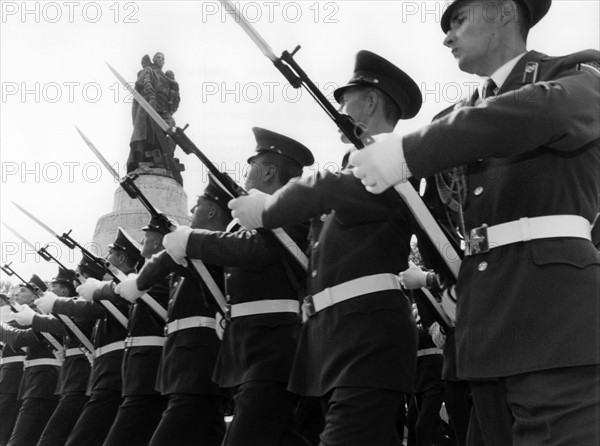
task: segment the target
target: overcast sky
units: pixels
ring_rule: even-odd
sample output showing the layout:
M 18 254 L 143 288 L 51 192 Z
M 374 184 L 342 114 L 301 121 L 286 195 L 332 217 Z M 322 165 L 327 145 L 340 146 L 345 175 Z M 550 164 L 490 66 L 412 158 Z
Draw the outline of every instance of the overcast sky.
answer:
M 0 68 L 1 93 L 0 134 L 0 217 L 39 246 L 51 242 L 61 261 L 72 267 L 78 259 L 45 232 L 12 207 L 12 199 L 42 218 L 59 233 L 72 229 L 76 241 L 90 243 L 98 218 L 112 211 L 113 195 L 118 186 L 83 143 L 73 126 L 78 125 L 123 175 L 132 131 L 130 97 L 104 65 L 106 60 L 133 83 L 143 55 L 162 51 L 166 57 L 165 69 L 173 70 L 180 85 L 181 105 L 174 117 L 180 127 L 190 124 L 187 134 L 206 154 L 241 182 L 245 161 L 255 148 L 251 126 L 265 127 L 298 139 L 313 150 L 316 160 L 315 170 L 337 164 L 344 150 L 334 126 L 304 90 L 293 90 L 216 1 L 86 2 L 38 2 L 2 1 Z M 351 77 L 355 54 L 363 48 L 378 53 L 404 69 L 421 87 L 425 102 L 419 116 L 401 123 L 395 131 L 405 133 L 428 123 L 437 112 L 472 92 L 479 79 L 459 71 L 449 50 L 442 45 L 443 36 L 439 23 L 445 2 L 427 1 L 275 1 L 267 2 L 236 2 L 277 54 L 302 46 L 295 59 L 333 101 L 332 91 Z M 584 49 L 600 47 L 599 1 L 555 0 L 549 14 L 531 31 L 528 48 L 557 56 Z M 13 261 L 13 268 L 27 279 L 34 271 L 46 280 L 56 275 L 56 266 L 46 263 L 2 227 L 0 231 L 2 265 Z M 206 185 L 206 171 L 197 160 L 177 150 L 176 155 L 185 163 L 184 184 L 191 205 Z

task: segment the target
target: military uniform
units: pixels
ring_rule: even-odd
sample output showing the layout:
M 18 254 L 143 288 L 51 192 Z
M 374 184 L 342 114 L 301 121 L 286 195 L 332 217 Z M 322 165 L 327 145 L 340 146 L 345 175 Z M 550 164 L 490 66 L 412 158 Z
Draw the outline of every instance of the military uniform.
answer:
M 144 445 L 148 444 L 166 406 L 166 400 L 155 388 L 156 381 L 162 349 L 165 341 L 164 334 L 165 321 L 148 305 L 139 298 L 130 308 L 129 314 L 128 335 L 125 341 L 125 348 L 122 367 L 123 382 L 122 395 L 124 400 L 119 408 L 116 418 L 103 445 Z M 158 281 L 148 290 L 148 294 L 161 308 L 166 310 L 168 304 L 169 292 L 168 276 Z M 110 300 L 114 302 L 124 301 L 119 295 L 115 294 Z M 152 226 L 146 226 L 143 230 L 159 230 Z M 167 233 L 168 229 L 162 229 L 158 232 Z
M 474 107 L 463 107 L 425 128 L 403 137 L 404 152 L 410 171 L 418 178 L 467 162 L 468 193 L 464 211 L 466 231 L 485 225 L 493 226 L 526 218 L 563 215 L 580 216 L 591 225 L 600 209 L 600 184 L 597 173 L 600 169 L 598 63 L 600 56 L 597 51 L 586 51 L 555 59 L 531 50 L 520 59 L 495 97 Z M 585 378 L 598 385 L 596 365 L 600 362 L 600 335 L 597 322 L 600 257 L 594 243 L 585 239 L 585 221 L 581 235 L 569 235 L 574 223 L 554 236 L 529 240 L 526 234 L 515 242 L 499 246 L 490 238 L 491 251 L 476 245 L 462 265 L 458 282 L 457 347 L 459 377 L 470 380 L 504 378 L 500 383 L 522 391 L 532 385 L 530 378 L 545 383 L 540 392 L 546 402 L 558 399 L 550 393 L 563 386 L 565 378 L 571 385 Z M 582 432 L 558 423 L 539 430 L 570 444 L 588 441 L 578 437 Z M 584 390 L 570 387 L 566 395 L 583 397 Z M 595 412 L 589 409 L 582 409 L 580 423 Z M 554 218 L 545 226 L 558 228 L 560 223 Z M 530 425 L 543 422 L 531 419 Z
M 19 413 L 8 444 L 10 446 L 22 446 L 35 445 L 39 439 L 46 424 L 55 409 L 58 399 L 54 392 L 56 388 L 59 370 L 61 362 L 53 355 L 53 350 L 43 338 L 31 329 L 19 328 L 3 324 L 0 328 L 0 340 L 16 348 L 28 347 L 24 363 L 24 370 L 17 397 L 21 402 Z
M 7 344 L 3 344 L 2 357 L 0 360 L 0 446 L 5 446 L 8 442 L 14 425 L 16 420 L 19 407 L 17 396 L 21 379 L 23 374 L 23 363 L 25 359 L 26 352 L 22 349 L 18 348 L 14 348 Z
M 137 279 L 138 288 L 147 289 L 159 277 L 163 277 L 177 271 L 172 278 L 166 329 L 166 340 L 163 349 L 155 388 L 168 398 L 168 404 L 149 444 L 159 446 L 169 443 L 185 446 L 200 444 L 219 446 L 225 434 L 224 409 L 224 395 L 211 379 L 219 348 L 220 342 L 215 331 L 215 310 L 208 290 L 173 262 L 166 252 L 162 252 L 148 261 Z M 217 282 L 222 284 L 222 269 L 209 267 Z
M 38 442 L 38 446 L 64 445 L 65 442 L 78 419 L 85 404 L 89 398 L 86 394 L 88 381 L 90 376 L 91 366 L 86 354 L 90 354 L 75 335 L 68 330 L 55 318 L 51 316 L 35 315 L 32 321 L 32 328 L 37 331 L 47 332 L 62 336 L 65 350 L 65 358 L 60 369 L 56 391 L 60 399 Z M 78 317 L 72 320 L 90 340 L 95 319 Z M 60 267 L 58 277 L 53 278 L 52 282 L 66 283 L 74 290 L 70 275 Z
M 310 317 L 302 328 L 289 386 L 293 393 L 322 397 L 329 405 L 322 441 L 337 444 L 363 444 L 373 440 L 373 434 L 384 435 L 383 442 L 392 441 L 391 432 L 373 432 L 366 426 L 394 426 L 401 399 L 400 394 L 411 391 L 416 356 L 417 336 L 408 300 L 391 277 L 406 268 L 412 231 L 408 218 L 408 210 L 399 202 L 394 210 L 389 205 L 390 194 L 374 198 L 348 170 L 337 173 L 323 172 L 284 187 L 273 195 L 274 201 L 263 213 L 264 227 L 274 228 L 295 222 L 312 219 L 308 292 L 312 295 L 352 280 L 374 275 L 390 274 L 378 277 L 390 284 L 375 292 L 368 292 L 325 308 Z M 338 408 L 338 402 L 348 401 L 353 407 L 348 411 Z M 353 396 L 343 392 L 356 389 Z

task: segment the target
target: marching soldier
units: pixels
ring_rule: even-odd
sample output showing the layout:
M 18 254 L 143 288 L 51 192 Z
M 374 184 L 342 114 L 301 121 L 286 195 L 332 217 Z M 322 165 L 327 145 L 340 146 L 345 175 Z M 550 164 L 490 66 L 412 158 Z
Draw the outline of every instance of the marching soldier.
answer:
M 112 294 L 111 284 L 90 278 L 76 290 L 83 299 L 75 300 L 64 298 L 49 293 L 35 302 L 42 311 L 62 314 L 73 317 L 96 318 L 93 340 L 95 351 L 90 380 L 91 396 L 67 440 L 67 445 L 76 446 L 83 444 L 90 445 L 101 445 L 110 429 L 121 401 L 121 392 L 122 386 L 121 369 L 126 331 L 126 324 L 124 320 L 128 305 L 105 305 L 91 301 L 94 293 L 108 295 Z M 133 271 L 140 258 L 138 248 L 119 230 L 115 242 L 109 246 L 108 261 L 116 268 L 126 274 Z
M 23 364 L 24 370 L 19 389 L 18 399 L 22 401 L 16 422 L 7 446 L 35 446 L 43 431 L 57 404 L 58 398 L 54 393 L 56 388 L 61 362 L 55 354 L 53 348 L 36 332 L 30 328 L 19 327 L 13 327 L 3 323 L 0 328 L 0 341 L 4 342 L 15 348 L 27 347 L 27 353 Z M 15 295 L 15 301 L 22 306 L 21 312 L 15 313 L 15 317 L 31 318 L 34 311 L 30 308 L 37 297 L 27 286 L 22 286 Z M 45 283 L 37 276 L 33 274 L 30 283 L 42 291 L 47 289 Z
M 116 418 L 104 443 L 105 446 L 136 445 L 144 446 L 148 444 L 166 406 L 167 401 L 155 388 L 156 381 L 162 349 L 165 342 L 164 333 L 165 320 L 157 312 L 166 312 L 169 296 L 168 276 L 158 281 L 148 290 L 149 302 L 133 298 L 129 314 L 128 336 L 125 341 L 125 351 L 123 361 L 123 402 L 119 408 Z M 148 225 L 141 229 L 145 232 L 141 255 L 146 259 L 163 250 L 162 238 L 170 229 L 153 217 Z M 114 301 L 123 298 L 117 294 L 115 287 L 115 295 L 110 299 Z
M 590 50 L 556 58 L 525 49 L 528 31 L 549 11 L 551 0 L 489 1 L 457 0 L 445 11 L 442 22 L 446 45 L 450 48 L 461 70 L 487 78 L 473 105 L 460 107 L 429 126 L 406 136 L 391 135 L 350 158 L 367 189 L 379 193 L 411 176 L 421 178 L 461 164 L 467 164 L 468 197 L 461 203 L 467 232 L 467 256 L 463 261 L 457 287 L 458 301 L 456 331 L 458 377 L 471 381 L 474 407 L 486 444 L 542 444 L 550 439 L 557 444 L 599 444 L 597 422 L 600 409 L 600 337 L 598 331 L 600 272 L 600 256 L 590 233 L 600 209 L 600 87 L 600 53 Z
M 277 242 L 268 240 L 255 231 L 240 229 L 232 233 L 216 232 L 181 227 L 165 237 L 165 249 L 177 263 L 186 256 L 225 267 L 227 293 L 230 306 L 230 320 L 226 326 L 220 353 L 214 375 L 215 380 L 221 387 L 233 390 L 235 403 L 234 416 L 223 445 L 259 444 L 264 446 L 307 444 L 298 432 L 294 412 L 296 398 L 286 390 L 299 328 L 299 310 L 298 293 L 304 278 L 295 277 L 291 265 L 283 263 Z M 272 193 L 284 186 L 290 179 L 301 176 L 303 167 L 314 163 L 313 154 L 304 146 L 291 138 L 256 126 L 253 130 L 257 145 L 256 154 L 249 159 L 250 168 L 245 187 Z M 306 225 L 289 226 L 284 229 L 303 252 L 306 244 Z
M 3 343 L 2 356 L 0 359 L 0 446 L 6 446 L 9 439 L 18 414 L 19 404 L 17 397 L 19 386 L 23 373 L 23 363 L 25 359 L 25 351 L 20 348 L 14 348 L 7 344 Z M 2 306 L 7 299 L 8 301 L 8 296 L 2 294 Z M 13 320 L 6 323 L 14 327 L 18 324 Z
M 215 306 L 208 288 L 197 281 L 182 266 L 176 265 L 164 250 L 147 261 L 137 276 L 132 276 L 117 286 L 117 291 L 124 297 L 130 300 L 138 298 L 144 289 L 149 289 L 161 278 L 170 276 L 172 281 L 167 323 L 165 328 L 166 340 L 163 350 L 156 387 L 162 394 L 168 397 L 168 405 L 149 444 L 153 446 L 162 446 L 167 444 L 221 446 L 225 432 L 224 411 L 225 403 L 223 394 L 211 379 L 220 344 L 216 333 Z M 228 196 L 211 180 L 192 210 L 193 216 L 191 227 L 217 231 L 224 231 L 231 219 L 227 206 Z M 207 265 L 209 272 L 219 286 L 223 285 L 223 269 Z
M 270 196 L 255 194 L 232 201 L 229 205 L 247 228 L 264 227 L 273 228 L 313 218 L 308 288 L 309 296 L 304 302 L 308 318 L 302 329 L 288 389 L 298 394 L 320 397 L 325 411 L 325 427 L 320 439 L 323 445 L 401 444 L 396 425 L 403 393 L 411 392 L 417 345 L 416 330 L 409 302 L 401 290 L 396 274 L 406 268 L 412 231 L 409 211 L 391 193 L 381 197 L 369 195 L 348 168 L 336 173 L 326 171 L 287 185 Z M 422 100 L 419 89 L 409 76 L 386 60 L 370 52 L 360 52 L 354 75 L 348 84 L 334 93 L 341 105 L 341 109 L 375 134 L 392 131 L 397 120 L 411 118 L 419 111 Z M 397 204 L 390 208 L 390 200 Z
M 64 337 L 65 359 L 60 371 L 56 393 L 60 396 L 59 403 L 44 430 L 37 446 L 63 446 L 89 398 L 86 393 L 91 369 L 91 365 L 88 356 L 91 354 L 77 337 L 63 327 L 58 320 L 51 316 L 36 314 L 32 321 L 32 328 L 35 330 L 55 333 Z M 73 298 L 77 296 L 73 282 L 73 275 L 59 267 L 59 273 L 50 283 L 49 291 L 60 297 L 68 297 Z M 74 323 L 79 327 L 86 338 L 90 339 L 95 319 L 78 317 L 74 319 Z M 85 270 L 86 262 L 84 258 L 78 266 L 79 271 L 86 277 Z M 96 272 L 96 278 L 102 279 L 102 272 Z

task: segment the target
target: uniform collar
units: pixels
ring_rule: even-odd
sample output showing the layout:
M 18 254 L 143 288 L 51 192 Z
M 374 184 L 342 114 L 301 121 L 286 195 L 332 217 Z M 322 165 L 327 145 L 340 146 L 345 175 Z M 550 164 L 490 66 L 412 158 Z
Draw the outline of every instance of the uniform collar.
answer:
M 508 61 L 496 70 L 491 76 L 487 77 L 481 77 L 481 83 L 478 88 L 479 93 L 479 97 L 482 97 L 483 86 L 487 80 L 491 78 L 497 86 L 496 93 L 500 90 L 514 68 L 521 59 L 528 52 L 523 52 L 512 59 Z

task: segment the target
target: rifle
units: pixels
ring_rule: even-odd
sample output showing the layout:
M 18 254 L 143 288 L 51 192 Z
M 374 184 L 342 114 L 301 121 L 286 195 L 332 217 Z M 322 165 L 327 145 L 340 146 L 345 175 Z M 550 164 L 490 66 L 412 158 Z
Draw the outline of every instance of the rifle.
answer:
M 135 183 L 135 179 L 140 175 L 134 173 L 130 173 L 121 179 L 118 174 L 108 162 L 102 154 L 80 129 L 76 127 L 76 129 L 82 138 L 95 155 L 119 183 L 120 185 L 132 199 L 138 199 L 148 211 L 152 217 L 156 218 L 162 225 L 172 231 L 176 228 L 172 221 L 163 213 L 158 211 L 145 196 Z M 188 264 L 187 271 L 194 279 L 205 283 L 217 303 L 217 310 L 224 316 L 227 312 L 227 303 L 220 289 L 210 274 L 203 262 L 199 260 L 193 260 L 186 258 Z M 149 305 L 163 320 L 167 321 L 167 312 L 152 298 L 146 294 L 140 298 Z M 122 280 L 125 278 L 123 274 L 120 278 Z
M 26 281 L 13 270 L 10 266 L 12 262 L 0 267 L 0 269 L 9 276 L 15 275 L 18 279 L 22 281 L 23 285 L 27 288 L 34 294 L 39 297 L 42 297 L 44 293 L 40 288 L 33 284 Z M 36 332 L 42 336 L 51 348 L 52 348 L 57 352 L 62 352 L 64 349 L 62 344 L 62 340 L 58 339 L 54 334 L 45 332 Z M 19 311 L 4 297 L 0 296 L 0 299 L 5 302 L 13 313 L 17 313 Z M 41 313 L 33 304 L 32 307 L 37 313 Z
M 59 235 L 32 214 L 15 202 L 10 202 L 14 205 L 22 212 L 48 232 L 55 237 L 70 249 L 78 248 L 86 259 L 90 262 L 98 266 L 105 274 L 109 274 L 112 278 L 118 282 L 117 276 L 112 271 L 105 260 L 97 257 L 76 241 L 70 236 L 72 230 L 66 233 Z M 107 300 L 100 300 L 99 303 L 127 330 L 128 321 L 127 317 L 111 302 Z M 83 278 L 79 278 L 80 282 Z
M 317 103 L 334 122 L 339 129 L 357 149 L 361 149 L 375 141 L 364 126 L 357 126 L 349 115 L 343 115 L 337 111 L 294 59 L 294 55 L 302 48 L 298 45 L 292 52 L 284 51 L 280 57 L 276 56 L 268 44 L 230 0 L 219 0 L 230 15 L 234 16 L 236 21 L 259 48 L 262 52 L 274 65 L 294 88 L 304 87 Z M 410 209 L 415 219 L 431 240 L 446 266 L 456 279 L 460 266 L 460 258 L 447 238 L 412 185 L 405 183 L 394 187 L 394 188 Z
M 56 318 L 63 326 L 65 328 L 73 334 L 90 353 L 94 353 L 94 349 L 93 344 L 76 322 L 72 319 L 65 315 L 56 313 L 52 313 L 52 316 Z M 76 280 L 81 283 L 85 282 L 85 279 L 72 270 L 63 265 L 56 257 L 49 253 L 47 249 L 48 245 L 46 245 L 36 252 L 40 257 L 49 262 L 53 261 L 60 266 L 63 270 L 67 271 L 72 278 L 72 280 Z M 25 243 L 32 248 L 36 248 L 27 240 L 3 222 L 3 224 Z M 37 294 L 32 288 L 32 292 Z
M 206 167 L 218 186 L 233 198 L 248 194 L 243 188 L 235 183 L 227 174 L 220 172 L 210 160 L 189 138 L 185 133 L 188 124 L 182 129 L 178 127 L 171 128 L 157 112 L 150 105 L 113 67 L 107 63 L 108 67 L 122 84 L 134 97 L 139 104 L 167 135 L 172 138 L 186 154 L 194 154 Z M 285 264 L 288 260 L 284 257 L 291 256 L 304 272 L 308 269 L 308 259 L 301 250 L 295 243 L 282 229 L 279 228 L 271 231 L 259 228 L 258 232 L 268 241 L 273 242 L 273 246 L 282 246 L 284 249 L 281 253 L 282 260 Z

